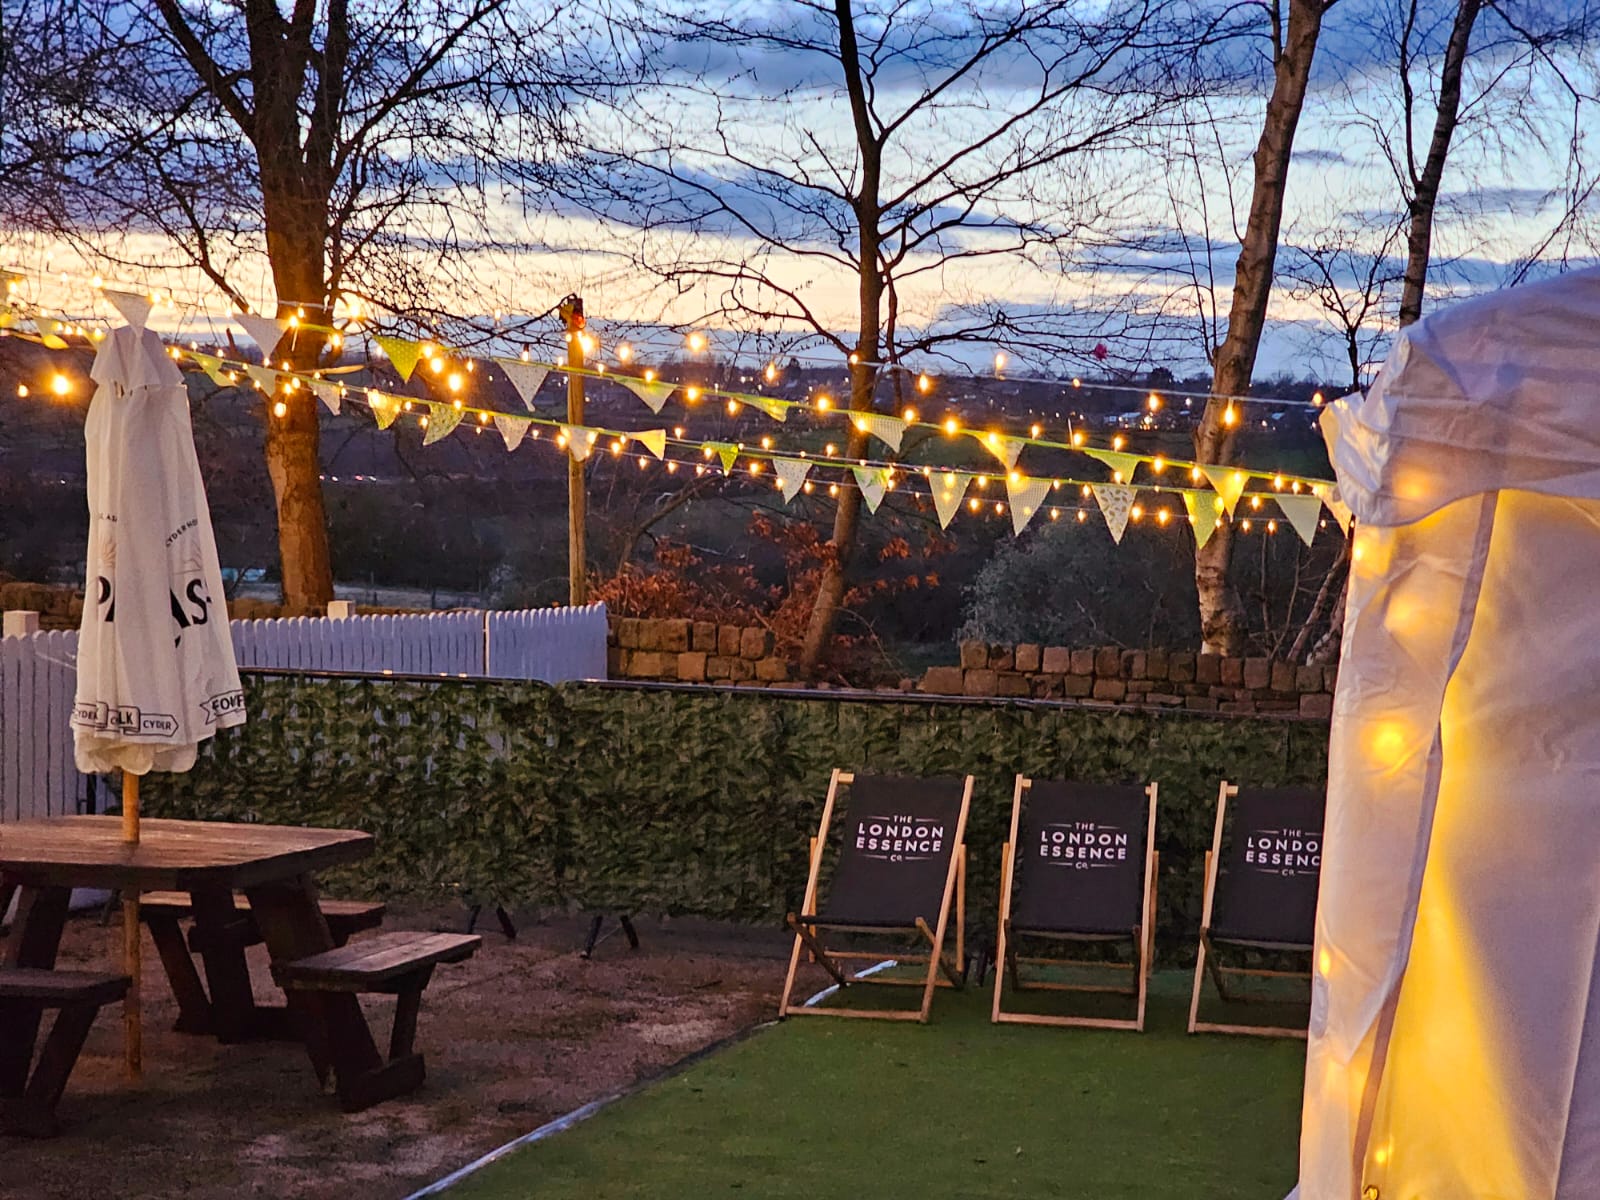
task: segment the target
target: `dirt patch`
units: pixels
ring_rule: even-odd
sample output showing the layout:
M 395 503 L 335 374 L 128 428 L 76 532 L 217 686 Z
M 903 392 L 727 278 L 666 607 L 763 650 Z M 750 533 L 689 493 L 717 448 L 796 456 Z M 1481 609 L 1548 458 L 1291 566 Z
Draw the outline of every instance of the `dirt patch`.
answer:
M 0 1197 L 51 1200 L 91 1196 L 224 1198 L 295 1197 L 307 1200 L 402 1197 L 524 1132 L 773 1015 L 788 943 L 780 934 L 687 922 L 638 922 L 641 950 L 631 951 L 619 936 L 605 941 L 589 962 L 577 956 L 587 924 L 578 918 L 520 920 L 515 942 L 484 926 L 484 950 L 466 964 L 439 969 L 424 999 L 417 1040 L 427 1059 L 428 1079 L 421 1092 L 351 1116 L 341 1112 L 332 1096 L 321 1094 L 303 1049 L 288 1043 L 235 1046 L 169 1032 L 177 1011 L 153 948 L 146 942 L 144 980 L 145 1078 L 130 1085 L 122 1067 L 121 1008 L 103 1010 L 60 1106 L 65 1132 L 54 1141 L 0 1140 Z M 119 932 L 81 917 L 68 925 L 60 966 L 113 963 Z M 391 911 L 389 928 L 460 928 L 459 911 Z M 363 999 L 380 1046 L 386 1043 L 393 1000 Z M 261 999 L 274 999 L 263 951 L 254 949 L 251 967 Z

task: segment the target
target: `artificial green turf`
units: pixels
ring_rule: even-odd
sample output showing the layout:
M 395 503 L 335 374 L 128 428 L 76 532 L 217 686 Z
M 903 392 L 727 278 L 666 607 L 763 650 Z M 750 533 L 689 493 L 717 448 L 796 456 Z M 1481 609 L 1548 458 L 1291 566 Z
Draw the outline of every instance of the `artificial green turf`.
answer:
M 450 1191 L 451 1200 L 506 1200 L 611 1197 L 915 1197 L 919 1198 L 1036 1197 L 1160 1200 L 1280 1200 L 1294 1183 L 1304 1043 L 1184 1033 L 1187 976 L 1157 976 L 1145 1034 L 990 1024 L 988 989 L 937 995 L 930 1025 L 802 1017 L 789 1020 L 608 1108 L 591 1120 L 493 1163 Z

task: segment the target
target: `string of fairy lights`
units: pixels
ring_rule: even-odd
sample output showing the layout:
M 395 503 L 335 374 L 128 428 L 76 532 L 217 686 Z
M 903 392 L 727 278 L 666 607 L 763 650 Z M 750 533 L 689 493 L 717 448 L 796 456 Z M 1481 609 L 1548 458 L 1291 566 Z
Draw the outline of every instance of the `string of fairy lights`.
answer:
M 287 414 L 286 395 L 306 388 L 336 414 L 347 399 L 367 407 L 379 429 L 413 419 L 430 446 L 463 427 L 499 431 L 509 452 L 529 440 L 550 445 L 581 462 L 599 449 L 621 459 L 635 443 L 645 452 L 632 455 L 643 470 L 655 462 L 669 473 L 712 471 L 774 487 L 788 503 L 797 495 L 855 487 L 872 513 L 893 490 L 931 499 L 943 528 L 959 513 L 1009 515 L 1018 534 L 1039 514 L 1086 521 L 1091 498 L 1117 542 L 1130 522 L 1187 523 L 1202 545 L 1227 520 L 1242 532 L 1278 532 L 1279 519 L 1263 506 L 1270 502 L 1308 545 L 1326 524 L 1325 505 L 1342 530 L 1349 521 L 1332 482 L 1249 467 L 1223 467 L 1129 450 L 1121 432 L 1095 447 L 1081 428 L 1054 439 L 1036 422 L 1025 433 L 968 424 L 956 413 L 929 420 L 909 405 L 897 413 L 852 410 L 821 389 L 799 399 L 685 379 L 664 379 L 654 367 L 632 370 L 635 354 L 626 342 L 613 349 L 616 368 L 538 361 L 527 347 L 516 357 L 474 354 L 441 341 L 374 332 L 366 335 L 408 384 L 425 364 L 430 386 L 448 399 L 409 396 L 339 378 L 369 368 L 370 362 L 301 371 L 269 356 L 306 333 L 337 349 L 362 319 L 358 308 L 342 329 L 311 323 L 299 312 L 280 319 L 235 312 L 230 315 L 262 352 L 262 363 L 170 344 L 173 358 L 199 366 L 219 387 L 248 385 L 274 399 L 269 410 L 279 420 Z M 628 389 L 656 415 L 676 396 L 687 416 L 705 401 L 719 402 L 733 418 L 750 408 L 783 425 L 796 412 L 818 427 L 836 421 L 901 455 L 907 433 L 975 442 L 999 462 L 995 471 L 840 454 L 833 442 L 820 454 L 764 436 L 755 443 L 694 438 L 684 426 L 642 430 L 573 423 L 537 411 L 538 389 L 551 374 L 577 375 Z M 2 271 L 7 306 L 0 307 L 0 332 L 15 332 L 19 316 L 33 324 L 32 337 L 50 349 L 68 349 L 71 336 L 93 343 L 105 335 L 92 318 L 53 317 L 18 294 L 24 272 Z M 473 378 L 490 378 L 481 366 L 498 368 L 523 401 L 525 414 L 466 403 Z M 1020 466 L 1022 454 L 1048 452 L 1097 461 L 1110 471 L 1110 480 L 1080 478 L 1079 471 L 1038 473 Z M 96 279 L 94 286 L 128 322 L 143 325 L 163 294 L 106 288 Z M 1179 393 L 1138 390 L 1151 413 Z M 916 392 L 929 397 L 938 385 L 933 375 L 917 373 Z M 591 332 L 573 332 L 587 358 L 599 348 Z M 709 344 L 705 334 L 691 331 L 685 347 L 698 354 Z M 1005 501 L 981 497 L 993 480 L 1006 490 Z M 768 385 L 780 380 L 776 359 L 761 372 Z M 71 384 L 58 373 L 49 388 L 64 396 Z M 1234 402 L 1225 398 L 1224 424 L 1238 421 Z M 1149 506 L 1139 500 L 1141 492 L 1156 496 Z M 1165 497 L 1179 502 L 1181 511 L 1162 504 Z M 1186 476 L 1194 487 L 1168 481 Z

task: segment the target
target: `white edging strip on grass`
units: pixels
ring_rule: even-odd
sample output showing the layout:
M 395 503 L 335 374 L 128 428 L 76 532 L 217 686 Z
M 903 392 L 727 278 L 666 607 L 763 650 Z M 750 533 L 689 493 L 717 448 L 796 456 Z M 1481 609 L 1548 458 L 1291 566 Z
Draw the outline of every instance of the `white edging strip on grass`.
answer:
M 719 1041 L 677 1062 L 664 1071 L 587 1103 L 493 1150 L 444 1177 L 409 1195 L 405 1200 L 417 1200 L 440 1195 L 469 1176 L 514 1151 L 541 1141 L 583 1122 L 618 1100 L 677 1074 L 705 1058 L 775 1023 L 764 1022 L 755 1027 Z M 838 990 L 838 985 L 833 985 L 807 999 L 802 1007 L 814 1007 Z M 897 960 L 886 960 L 857 973 L 857 979 L 897 966 Z

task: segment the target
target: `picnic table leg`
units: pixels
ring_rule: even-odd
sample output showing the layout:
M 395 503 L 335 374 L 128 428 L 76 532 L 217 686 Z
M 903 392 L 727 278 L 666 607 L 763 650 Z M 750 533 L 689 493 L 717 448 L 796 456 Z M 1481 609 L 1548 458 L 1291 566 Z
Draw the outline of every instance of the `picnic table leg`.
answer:
M 206 1034 L 216 1032 L 210 1002 L 195 966 L 177 918 L 166 913 L 153 913 L 146 910 L 145 922 L 160 956 L 179 1009 L 179 1015 L 173 1030 L 183 1033 Z
M 243 920 L 236 911 L 232 891 L 225 888 L 196 888 L 191 891 L 192 907 L 210 994 L 211 1025 L 223 1043 L 242 1042 L 257 1032 L 257 1015 L 242 936 Z M 182 997 L 175 982 L 174 991 Z
M 343 992 L 296 991 L 289 994 L 288 1003 L 296 1017 L 319 1080 L 324 1082 L 331 1067 L 342 1095 L 358 1081 L 381 1072 L 384 1064 L 356 995 Z M 334 948 L 334 941 L 319 907 L 316 885 L 309 875 L 301 875 L 292 880 L 247 889 L 255 922 L 274 961 L 292 961 Z
M 5 946 L 4 961 L 6 966 L 50 969 L 54 967 L 70 901 L 71 889 L 54 887 L 45 888 L 23 887 L 21 891 L 15 922 Z M 0 1095 L 20 1096 L 26 1084 L 44 1008 L 36 1003 L 19 1002 L 8 1006 L 0 1025 Z

